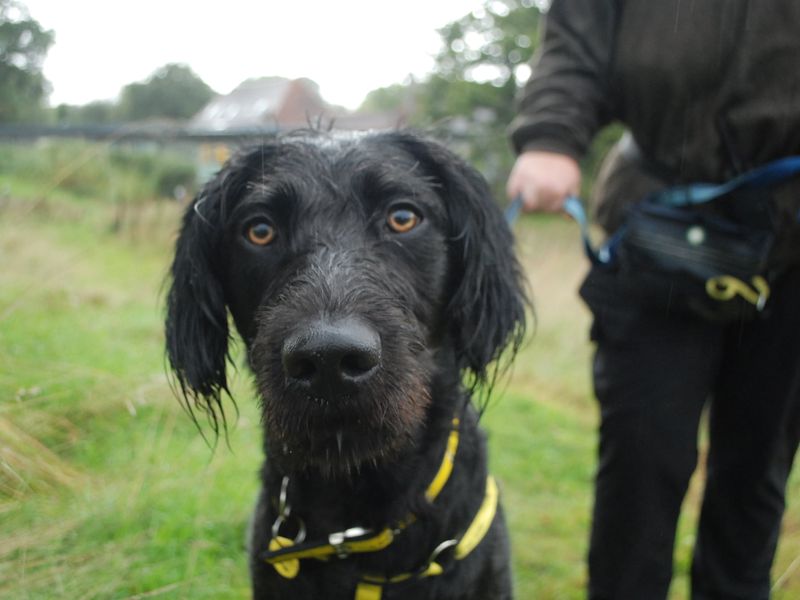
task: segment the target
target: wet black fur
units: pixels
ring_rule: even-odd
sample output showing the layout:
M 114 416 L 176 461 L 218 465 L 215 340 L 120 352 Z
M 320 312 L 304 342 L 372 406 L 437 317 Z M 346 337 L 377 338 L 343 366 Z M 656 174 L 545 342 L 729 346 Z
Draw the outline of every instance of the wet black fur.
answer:
M 405 132 L 353 135 L 303 132 L 274 140 L 235 155 L 203 189 L 185 215 L 174 258 L 166 327 L 168 358 L 188 406 L 204 410 L 216 428 L 223 417 L 220 397 L 227 389 L 228 313 L 245 344 L 263 408 L 266 459 L 251 541 L 251 571 L 255 598 L 351 600 L 358 577 L 365 572 L 390 575 L 419 569 L 438 542 L 458 536 L 469 525 L 483 498 L 487 471 L 485 440 L 477 425 L 477 414 L 463 381 L 490 387 L 499 354 L 509 345 L 515 351 L 523 334 L 525 301 L 518 264 L 512 252 L 512 236 L 480 175 L 439 144 Z M 313 397 L 287 382 L 281 361 L 281 345 L 298 327 L 321 320 L 355 319 L 380 333 L 381 359 L 375 375 L 364 385 L 327 397 Z M 280 480 L 290 476 L 289 498 L 293 513 L 304 519 L 311 541 L 353 526 L 383 527 L 413 512 L 420 517 L 385 551 L 325 562 L 304 560 L 298 578 L 286 581 L 257 557 L 268 544 Z M 484 600 L 511 598 L 507 535 L 501 511 L 483 542 L 464 561 L 452 562 L 444 575 L 385 589 L 384 598 Z M 432 507 L 422 495 L 439 466 L 453 415 L 461 417 L 461 440 L 452 476 Z M 398 206 L 412 209 L 423 218 L 417 227 L 400 235 L 387 227 L 387 213 Z M 252 219 L 269 219 L 278 235 L 266 248 L 252 245 L 244 235 Z

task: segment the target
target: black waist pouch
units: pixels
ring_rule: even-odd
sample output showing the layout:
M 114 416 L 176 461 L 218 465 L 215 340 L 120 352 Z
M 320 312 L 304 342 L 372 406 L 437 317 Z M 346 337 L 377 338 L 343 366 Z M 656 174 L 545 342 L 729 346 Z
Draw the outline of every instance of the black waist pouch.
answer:
M 596 250 L 592 245 L 588 233 L 588 221 L 580 201 L 574 197 L 567 199 L 563 208 L 581 225 L 583 242 L 588 256 L 598 272 L 602 270 L 613 277 L 620 292 L 637 300 L 642 308 L 668 314 L 683 314 L 721 322 L 755 318 L 769 308 L 770 277 L 775 276 L 770 261 L 776 236 L 773 212 L 773 191 L 776 185 L 800 176 L 800 155 L 781 158 L 742 174 L 724 183 L 700 183 L 666 188 L 648 195 L 629 207 L 622 225 L 605 245 Z
M 766 308 L 769 296 L 768 260 L 775 236 L 772 229 L 750 225 L 758 218 L 749 219 L 747 225 L 709 207 L 663 205 L 649 198 L 631 207 L 624 224 L 615 241 L 616 266 L 621 283 L 641 302 L 651 309 L 666 313 L 679 313 L 716 321 L 729 321 L 754 318 Z

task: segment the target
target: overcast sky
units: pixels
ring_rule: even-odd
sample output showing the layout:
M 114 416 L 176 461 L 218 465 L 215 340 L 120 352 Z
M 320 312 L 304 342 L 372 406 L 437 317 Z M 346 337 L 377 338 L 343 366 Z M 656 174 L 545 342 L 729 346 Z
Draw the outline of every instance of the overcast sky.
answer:
M 316 81 L 325 100 L 355 109 L 370 90 L 406 80 L 409 74 L 422 75 L 430 71 L 441 40 L 435 30 L 484 5 L 482 0 L 241 0 L 206 1 L 164 0 L 22 0 L 34 18 L 56 35 L 43 68 L 52 86 L 50 104 L 83 104 L 93 100 L 114 99 L 124 85 L 147 78 L 157 68 L 173 61 L 187 64 L 217 92 L 227 93 L 246 78 L 265 76 L 308 77 Z

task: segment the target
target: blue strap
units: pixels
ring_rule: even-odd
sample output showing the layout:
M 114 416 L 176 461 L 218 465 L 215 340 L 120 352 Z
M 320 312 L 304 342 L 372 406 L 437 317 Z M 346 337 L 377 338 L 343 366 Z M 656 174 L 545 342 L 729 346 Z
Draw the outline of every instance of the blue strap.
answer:
M 588 219 L 580 200 L 576 197 L 570 196 L 565 201 L 563 210 L 579 224 L 584 247 L 587 255 L 593 264 L 605 265 L 614 260 L 616 244 L 621 236 L 619 232 L 613 236 L 599 249 L 595 250 L 590 240 Z M 523 204 L 522 195 L 517 195 L 508 206 L 505 211 L 505 219 L 509 225 L 513 225 L 519 216 Z
M 514 224 L 518 218 L 521 211 L 522 206 L 523 202 L 522 195 L 518 194 L 506 208 L 505 211 L 505 219 L 509 226 Z
M 614 259 L 618 242 L 621 237 L 621 228 L 603 245 L 596 250 L 593 246 L 589 234 L 589 222 L 581 201 L 576 196 L 570 196 L 565 200 L 563 208 L 566 213 L 574 219 L 579 226 L 584 247 L 587 256 L 593 265 L 609 265 Z
M 655 195 L 654 200 L 661 204 L 672 206 L 685 206 L 705 203 L 737 190 L 747 188 L 762 188 L 781 183 L 795 176 L 800 174 L 800 156 L 792 156 L 779 159 L 745 173 L 722 184 L 712 184 L 704 183 L 673 187 L 665 190 Z

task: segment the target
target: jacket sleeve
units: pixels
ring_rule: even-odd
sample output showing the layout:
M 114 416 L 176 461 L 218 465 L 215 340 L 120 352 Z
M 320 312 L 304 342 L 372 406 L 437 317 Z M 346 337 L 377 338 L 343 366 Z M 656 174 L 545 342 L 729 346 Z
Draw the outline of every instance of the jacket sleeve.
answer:
M 619 0 L 553 0 L 549 11 L 544 18 L 542 43 L 532 61 L 532 73 L 519 98 L 517 115 L 510 127 L 511 140 L 516 152 L 535 149 L 563 153 L 579 159 L 584 155 L 595 133 L 611 119 L 613 103 L 610 80 Z

